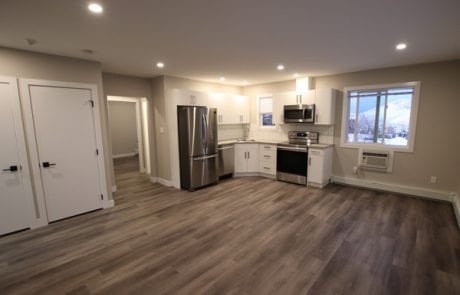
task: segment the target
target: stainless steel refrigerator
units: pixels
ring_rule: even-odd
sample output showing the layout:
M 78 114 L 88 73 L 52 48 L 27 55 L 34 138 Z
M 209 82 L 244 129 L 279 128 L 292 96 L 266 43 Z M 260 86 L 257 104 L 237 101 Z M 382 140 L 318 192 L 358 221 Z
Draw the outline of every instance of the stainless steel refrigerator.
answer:
M 198 106 L 177 106 L 180 164 L 180 176 L 181 188 L 193 191 L 201 187 L 203 187 L 218 181 L 217 160 L 218 155 L 217 124 L 217 109 Z

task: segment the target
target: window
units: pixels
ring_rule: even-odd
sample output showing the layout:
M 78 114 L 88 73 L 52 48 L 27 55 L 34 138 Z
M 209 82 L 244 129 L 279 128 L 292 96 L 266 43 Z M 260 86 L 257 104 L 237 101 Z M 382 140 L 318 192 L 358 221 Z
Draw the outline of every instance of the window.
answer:
M 259 97 L 259 122 L 260 126 L 274 126 L 273 119 L 273 100 L 271 96 L 266 96 L 262 97 Z
M 345 99 L 343 115 L 342 134 L 342 145 L 356 147 L 384 147 L 401 150 L 412 151 L 414 141 L 416 116 L 418 101 L 418 94 L 419 82 L 397 84 L 360 87 L 350 87 L 345 89 L 344 94 Z

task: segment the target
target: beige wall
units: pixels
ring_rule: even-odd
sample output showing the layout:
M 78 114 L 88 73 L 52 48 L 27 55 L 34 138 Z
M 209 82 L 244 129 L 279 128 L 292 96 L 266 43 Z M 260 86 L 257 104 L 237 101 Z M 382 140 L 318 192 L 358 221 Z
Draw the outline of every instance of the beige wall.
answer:
M 101 70 L 100 63 L 58 56 L 35 53 L 32 52 L 0 47 L 0 75 L 24 78 L 58 81 L 96 84 L 98 88 L 98 96 L 102 121 L 101 123 L 103 140 L 103 145 L 105 161 L 105 168 L 107 175 L 107 183 L 110 200 L 112 198 L 111 191 L 112 181 L 110 176 L 111 166 L 111 160 L 110 147 L 108 139 L 107 110 L 103 93 Z
M 385 174 L 370 172 L 364 172 L 364 179 L 449 192 L 459 192 L 460 158 L 459 150 L 460 142 L 460 133 L 458 129 L 460 125 L 460 117 L 458 113 L 460 109 L 460 61 L 456 61 L 382 69 L 328 76 L 315 78 L 316 88 L 325 88 L 330 87 L 341 90 L 345 87 L 399 82 L 420 81 L 421 85 L 417 126 L 415 142 L 415 148 L 413 153 L 395 153 L 393 173 Z M 356 178 L 352 168 L 357 164 L 358 149 L 342 148 L 337 146 L 335 150 L 333 174 L 337 176 Z M 338 98 L 335 131 L 335 144 L 340 145 L 343 92 Z M 439 177 L 438 184 L 429 183 L 430 175 Z
M 151 79 L 135 77 L 123 75 L 107 73 L 102 73 L 102 77 L 103 83 L 105 100 L 107 101 L 107 96 L 117 96 L 141 98 L 146 98 L 148 102 L 148 121 L 150 127 L 154 126 L 153 111 L 152 96 Z M 153 128 L 149 128 L 150 148 L 152 154 L 150 158 L 151 175 L 155 174 L 154 170 L 156 166 L 155 159 L 153 152 L 155 148 L 154 144 L 154 128 Z M 114 184 L 115 182 L 115 178 L 113 168 L 113 164 L 110 172 Z M 110 154 L 112 154 L 111 147 L 110 143 Z
M 243 88 L 238 86 L 227 85 L 216 83 L 207 82 L 199 81 L 183 78 L 167 76 L 164 76 L 165 86 L 166 89 L 180 89 L 192 91 L 207 92 L 222 92 L 234 94 L 243 94 Z
M 154 126 L 155 146 L 151 157 L 156 159 L 156 165 L 154 170 L 152 167 L 152 172 L 155 171 L 152 175 L 166 180 L 171 180 L 171 173 L 169 161 L 170 154 L 169 151 L 169 130 L 167 125 L 166 114 L 165 89 L 164 77 L 158 77 L 151 80 L 152 94 L 152 109 L 154 121 Z
M 138 153 L 137 125 L 136 110 L 136 103 L 119 101 L 108 101 L 109 125 L 112 147 L 112 155 L 116 156 L 126 154 Z

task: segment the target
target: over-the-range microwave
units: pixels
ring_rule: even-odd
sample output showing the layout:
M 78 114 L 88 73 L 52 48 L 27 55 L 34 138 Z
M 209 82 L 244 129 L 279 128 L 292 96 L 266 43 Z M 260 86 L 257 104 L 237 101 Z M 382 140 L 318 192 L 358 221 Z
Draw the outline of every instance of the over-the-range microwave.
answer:
M 300 104 L 298 105 L 285 105 L 284 108 L 284 122 L 287 123 L 314 123 L 315 115 L 315 105 L 313 104 Z

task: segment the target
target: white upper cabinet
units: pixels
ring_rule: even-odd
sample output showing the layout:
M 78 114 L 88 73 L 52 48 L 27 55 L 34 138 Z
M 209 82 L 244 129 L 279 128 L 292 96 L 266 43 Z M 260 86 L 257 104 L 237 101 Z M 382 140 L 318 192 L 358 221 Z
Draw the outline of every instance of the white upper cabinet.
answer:
M 199 92 L 195 91 L 191 91 L 176 89 L 169 89 L 168 92 L 168 96 L 172 101 L 174 106 L 175 105 L 200 106 L 207 106 L 208 104 L 208 97 L 207 93 Z
M 277 93 L 273 95 L 273 123 L 276 124 L 280 124 L 284 123 L 284 105 L 290 105 L 297 104 L 297 101 L 295 92 L 288 92 L 284 93 Z
M 218 120 L 218 124 L 248 124 L 250 121 L 249 99 L 245 96 L 237 95 L 221 93 L 210 93 L 209 96 L 208 107 L 217 108 Z
M 322 125 L 333 125 L 335 122 L 335 116 L 336 94 L 336 90 L 331 88 L 325 89 L 317 89 L 315 97 L 315 124 Z
M 250 116 L 249 101 L 248 97 L 239 95 L 235 95 L 232 100 L 233 104 L 234 112 L 235 115 L 234 120 L 235 123 L 244 124 L 249 124 L 250 120 Z

